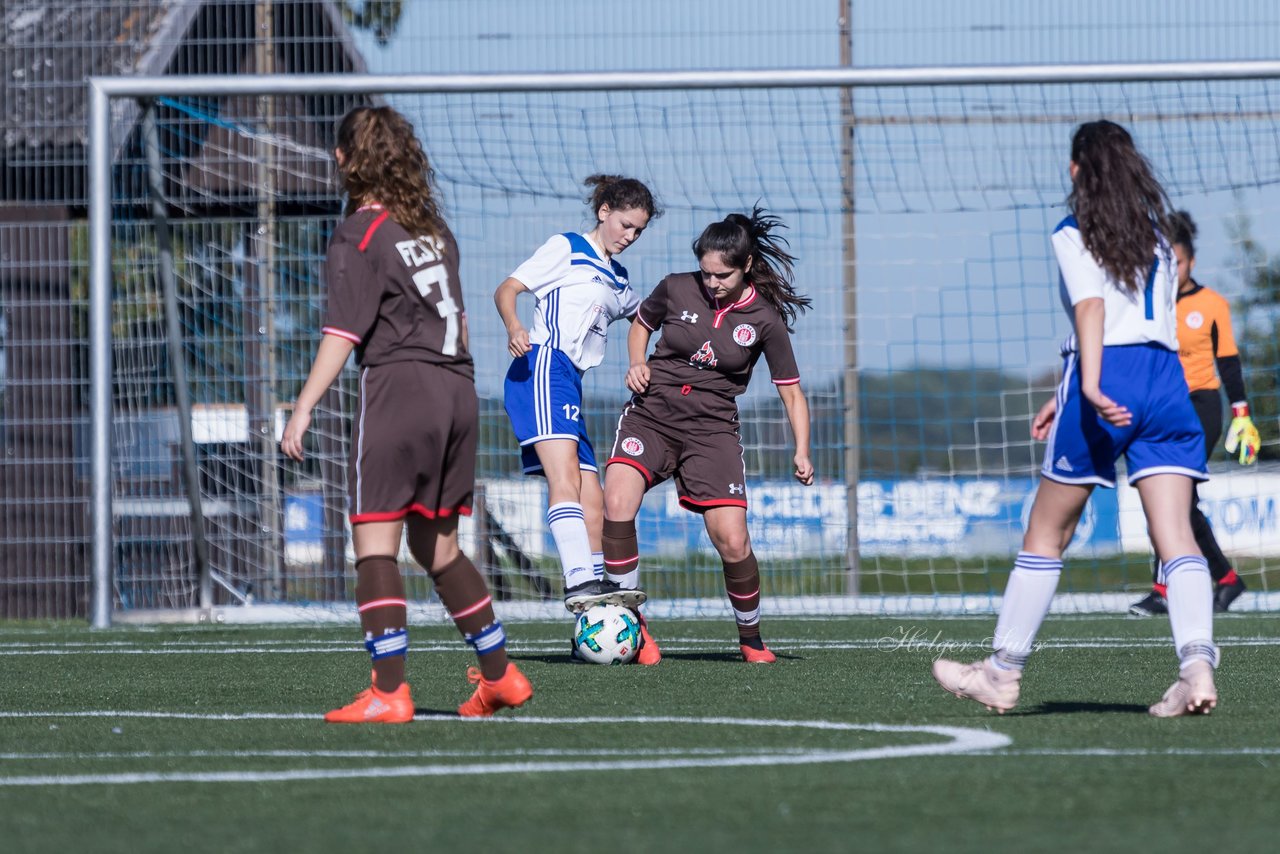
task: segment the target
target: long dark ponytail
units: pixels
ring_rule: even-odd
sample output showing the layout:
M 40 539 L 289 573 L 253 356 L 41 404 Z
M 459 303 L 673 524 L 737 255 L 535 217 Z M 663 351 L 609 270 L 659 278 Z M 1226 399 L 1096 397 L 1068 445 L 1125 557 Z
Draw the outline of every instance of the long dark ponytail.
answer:
M 734 213 L 706 227 L 692 245 L 695 256 L 700 259 L 709 252 L 720 252 L 729 266 L 745 270 L 749 259 L 752 266 L 747 276 L 759 295 L 779 311 L 789 331 L 797 315 L 811 306 L 811 299 L 797 293 L 793 283 L 795 257 L 789 253 L 787 240 L 773 232 L 787 226 L 777 217 L 769 214 L 761 207 L 755 205 L 750 216 Z
M 1072 137 L 1071 158 L 1077 169 L 1068 203 L 1075 216 L 1085 247 L 1112 278 L 1131 293 L 1140 290 L 1151 267 L 1157 246 L 1157 233 L 1170 235 L 1169 211 L 1171 204 L 1147 160 L 1137 149 L 1129 133 L 1115 122 L 1101 120 L 1082 124 Z

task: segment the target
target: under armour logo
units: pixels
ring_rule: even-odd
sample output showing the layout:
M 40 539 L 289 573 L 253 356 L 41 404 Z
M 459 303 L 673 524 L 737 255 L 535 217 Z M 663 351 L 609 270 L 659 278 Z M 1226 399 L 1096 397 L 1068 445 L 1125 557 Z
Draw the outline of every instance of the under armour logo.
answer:
M 738 494 L 745 494 L 745 484 L 732 484 L 732 482 L 729 486 L 729 495 Z
M 698 313 L 691 313 L 687 311 L 682 311 L 680 319 L 696 325 L 698 318 Z

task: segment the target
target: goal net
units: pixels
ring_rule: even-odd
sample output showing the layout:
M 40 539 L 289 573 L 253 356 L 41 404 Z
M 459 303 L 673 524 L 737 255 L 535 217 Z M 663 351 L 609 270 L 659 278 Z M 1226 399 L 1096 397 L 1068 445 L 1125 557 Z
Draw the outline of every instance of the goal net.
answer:
M 1216 451 L 1202 499 L 1220 542 L 1254 592 L 1270 591 L 1280 539 L 1276 516 L 1277 354 L 1273 318 L 1277 271 L 1267 227 L 1280 207 L 1280 87 L 1271 79 L 831 86 L 788 85 L 782 74 L 773 85 L 566 91 L 435 91 L 318 94 L 180 95 L 157 91 L 114 110 L 110 240 L 112 608 L 117 617 L 216 610 L 225 619 L 349 617 L 354 575 L 345 507 L 345 463 L 355 389 L 350 365 L 315 416 L 305 464 L 281 456 L 277 438 L 316 352 L 325 300 L 321 261 L 340 206 L 329 156 L 337 119 L 355 103 L 387 102 L 408 115 L 426 147 L 461 255 L 462 283 L 482 408 L 477 507 L 461 535 L 509 616 L 562 614 L 560 571 L 545 520 L 545 484 L 520 475 L 519 454 L 501 405 L 507 338 L 490 299 L 495 286 L 552 233 L 590 228 L 583 178 L 598 172 L 635 176 L 653 188 L 666 212 L 621 259 L 643 295 L 666 273 L 694 269 L 690 243 L 707 223 L 760 204 L 786 222 L 799 288 L 814 300 L 792 336 L 812 414 L 815 485 L 806 488 L 790 479 L 793 446 L 787 420 L 770 383 L 759 377 L 741 402 L 751 539 L 762 568 L 767 613 L 989 612 L 996 602 L 1019 544 L 1043 449 L 1029 437 L 1029 418 L 1057 382 L 1059 343 L 1067 332 L 1048 235 L 1064 214 L 1070 135 L 1079 122 L 1106 117 L 1128 126 L 1170 192 L 1199 223 L 1197 278 L 1230 298 L 1253 411 L 1264 438 L 1263 462 L 1246 470 Z M 1095 492 L 1069 551 L 1058 608 L 1120 611 L 1151 583 L 1151 553 L 1135 493 L 1124 487 Z M 648 494 L 638 520 L 642 580 L 656 614 L 727 615 L 719 563 L 698 517 L 681 509 L 669 483 Z M 616 326 L 606 362 L 584 379 L 588 424 L 598 455 L 606 453 L 624 400 L 625 331 Z M 432 586 L 405 554 L 402 562 L 411 598 L 431 610 Z

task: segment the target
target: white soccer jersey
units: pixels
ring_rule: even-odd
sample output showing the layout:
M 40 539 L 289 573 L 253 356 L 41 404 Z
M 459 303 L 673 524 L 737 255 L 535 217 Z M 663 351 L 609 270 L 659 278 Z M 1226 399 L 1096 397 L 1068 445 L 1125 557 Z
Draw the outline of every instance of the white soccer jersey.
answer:
M 1103 298 L 1105 312 L 1103 346 L 1152 343 L 1177 351 L 1176 320 L 1177 268 L 1172 249 L 1163 237 L 1159 238 L 1143 287 L 1133 293 L 1114 281 L 1086 248 L 1074 216 L 1068 216 L 1055 229 L 1051 240 L 1060 270 L 1060 294 L 1065 308 L 1074 325 L 1074 305 L 1088 298 Z M 1064 351 L 1078 350 L 1074 332 L 1064 345 Z
M 630 287 L 626 269 L 614 259 L 604 262 L 591 244 L 581 233 L 565 233 L 553 236 L 511 274 L 536 296 L 535 319 L 530 335 L 530 344 L 551 346 L 564 352 L 579 370 L 584 371 L 601 363 L 604 357 L 608 326 L 618 319 L 634 316 L 640 301 Z

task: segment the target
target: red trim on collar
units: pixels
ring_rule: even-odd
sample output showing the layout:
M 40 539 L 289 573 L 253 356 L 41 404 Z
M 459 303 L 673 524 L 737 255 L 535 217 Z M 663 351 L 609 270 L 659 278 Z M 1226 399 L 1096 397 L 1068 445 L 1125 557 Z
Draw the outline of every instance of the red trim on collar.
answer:
M 734 303 L 722 309 L 716 310 L 714 314 L 713 327 L 719 329 L 723 317 L 729 312 L 733 310 L 745 308 L 755 300 L 758 292 L 753 286 L 748 286 L 751 287 L 751 292 Z

